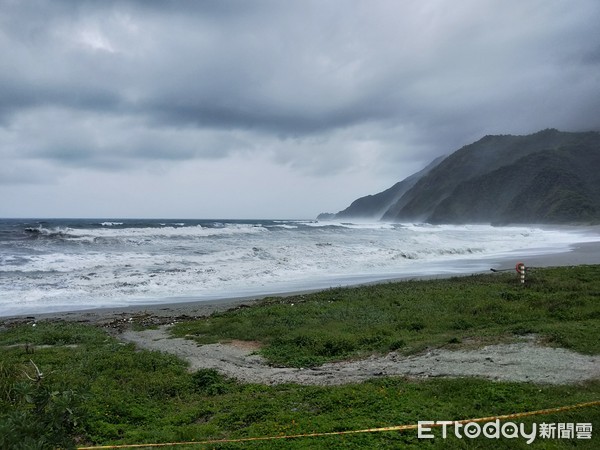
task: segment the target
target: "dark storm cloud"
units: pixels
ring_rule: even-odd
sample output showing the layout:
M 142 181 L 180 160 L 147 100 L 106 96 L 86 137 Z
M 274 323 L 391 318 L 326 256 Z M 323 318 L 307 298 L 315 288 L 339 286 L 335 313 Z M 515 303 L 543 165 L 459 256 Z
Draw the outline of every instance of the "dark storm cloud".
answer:
M 257 1 L 53 1 L 19 2 L 3 0 L 0 15 L 0 155 L 8 161 L 48 161 L 60 166 L 129 170 L 138 162 L 175 161 L 222 157 L 241 152 L 271 152 L 274 160 L 318 174 L 354 165 L 361 151 L 379 150 L 381 165 L 402 159 L 426 161 L 489 133 L 526 133 L 549 127 L 571 130 L 598 129 L 600 113 L 600 4 L 595 1 L 467 1 L 463 2 Z

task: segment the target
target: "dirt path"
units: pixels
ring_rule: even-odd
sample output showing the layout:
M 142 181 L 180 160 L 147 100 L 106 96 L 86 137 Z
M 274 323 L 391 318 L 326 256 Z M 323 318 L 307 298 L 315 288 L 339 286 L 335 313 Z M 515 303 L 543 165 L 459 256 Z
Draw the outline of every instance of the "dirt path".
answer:
M 133 343 L 142 348 L 172 353 L 188 361 L 191 369 L 212 368 L 243 382 L 270 384 L 295 383 L 309 385 L 335 385 L 360 382 L 371 378 L 383 376 L 436 377 L 480 377 L 495 380 L 558 384 L 570 384 L 600 378 L 600 357 L 582 355 L 564 349 L 544 347 L 537 344 L 533 338 L 518 343 L 491 345 L 480 349 L 451 351 L 439 349 L 423 354 L 408 357 L 393 353 L 357 361 L 329 363 L 313 369 L 281 368 L 268 366 L 260 355 L 253 354 L 255 349 L 250 346 L 223 344 L 197 345 L 194 341 L 178 338 L 170 338 L 166 326 L 155 330 L 136 331 L 125 331 L 119 336 L 122 340 Z

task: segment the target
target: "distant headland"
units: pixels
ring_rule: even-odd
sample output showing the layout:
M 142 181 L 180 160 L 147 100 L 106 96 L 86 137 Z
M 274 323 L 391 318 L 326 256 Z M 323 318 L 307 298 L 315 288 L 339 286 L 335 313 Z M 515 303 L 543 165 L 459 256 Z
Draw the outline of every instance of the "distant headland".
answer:
M 486 136 L 474 143 L 465 146 L 446 157 L 437 158 L 422 170 L 397 183 L 385 191 L 357 199 L 345 209 L 336 213 L 323 213 L 318 216 L 319 220 L 356 219 L 381 220 L 390 222 L 469 223 L 487 223 L 498 224 L 521 223 L 556 224 L 600 224 L 600 132 L 562 132 L 555 129 L 547 129 L 536 133 L 524 136 L 502 135 Z

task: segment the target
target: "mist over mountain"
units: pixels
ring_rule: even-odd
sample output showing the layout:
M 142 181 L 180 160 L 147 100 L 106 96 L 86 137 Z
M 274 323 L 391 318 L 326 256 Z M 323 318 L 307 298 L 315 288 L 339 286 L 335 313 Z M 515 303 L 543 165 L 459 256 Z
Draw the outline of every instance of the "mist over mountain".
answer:
M 360 218 L 365 219 L 380 218 L 394 205 L 403 197 L 406 192 L 414 186 L 416 182 L 430 171 L 445 158 L 445 155 L 434 160 L 426 167 L 420 171 L 395 184 L 390 188 L 380 193 L 359 198 L 353 202 L 350 206 L 332 216 L 337 219 L 350 218 Z
M 534 134 L 523 136 L 502 135 L 486 136 L 475 143 L 464 146 L 447 157 L 437 159 L 425 168 L 382 192 L 357 199 L 347 208 L 328 217 L 336 219 L 355 218 L 398 222 L 415 221 L 434 223 L 588 223 L 600 221 L 600 132 L 574 133 L 548 129 Z

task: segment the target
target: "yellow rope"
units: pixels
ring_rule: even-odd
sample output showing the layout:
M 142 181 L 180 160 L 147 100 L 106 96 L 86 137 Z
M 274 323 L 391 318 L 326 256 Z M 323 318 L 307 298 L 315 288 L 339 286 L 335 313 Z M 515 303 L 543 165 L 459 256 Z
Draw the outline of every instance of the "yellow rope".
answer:
M 167 443 L 128 444 L 103 446 L 82 447 L 78 447 L 78 450 L 89 450 L 110 449 L 133 448 L 168 447 L 187 445 L 198 445 L 260 441 L 315 437 L 380 432 L 413 430 L 418 428 L 418 424 L 412 424 L 408 425 L 404 425 L 356 430 L 351 430 L 335 432 L 307 433 L 303 434 L 259 437 L 252 437 L 232 439 L 223 439 L 198 441 Z M 464 424 L 471 422 L 486 422 L 498 420 L 503 420 L 533 416 L 538 415 L 547 415 L 582 408 L 594 406 L 600 406 L 600 401 L 594 401 L 568 406 L 545 409 L 534 411 L 509 414 L 505 415 L 468 419 L 454 421 L 447 425 Z M 428 424 L 428 427 L 442 426 L 437 424 Z

